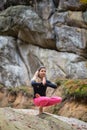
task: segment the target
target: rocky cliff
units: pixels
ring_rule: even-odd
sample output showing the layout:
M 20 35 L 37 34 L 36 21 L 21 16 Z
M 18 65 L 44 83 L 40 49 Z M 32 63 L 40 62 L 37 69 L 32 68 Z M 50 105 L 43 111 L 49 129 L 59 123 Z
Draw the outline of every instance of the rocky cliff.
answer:
M 49 77 L 49 79 L 53 79 L 61 77 L 66 78 L 64 77 L 73 78 L 80 78 L 82 79 L 87 78 L 87 9 L 87 5 L 85 4 L 80 3 L 79 0 L 74 0 L 76 1 L 71 0 L 65 1 L 67 0 L 48 0 L 44 0 L 33 2 L 35 1 L 20 0 L 14 1 L 6 0 L 4 1 L 0 1 L 0 57 L 0 82 L 6 86 L 13 86 L 28 85 L 30 84 L 30 80 L 32 77 L 37 68 L 41 65 L 45 65 L 47 68 L 47 77 Z
M 44 113 L 38 116 L 37 113 L 37 111 L 33 111 L 32 109 L 28 110 L 24 109 L 26 110 L 17 110 L 9 108 L 6 108 L 2 109 L 1 107 L 0 112 L 0 129 L 3 130 L 18 130 L 18 129 L 22 130 L 26 129 L 27 130 L 45 130 L 43 129 L 50 130 L 79 130 L 77 129 L 86 130 L 87 128 L 87 124 L 79 120 L 77 120 L 73 118 L 67 119 L 69 118 L 64 118 L 64 119 L 55 115 L 50 114 L 46 113 Z
M 40 65 L 45 65 L 47 69 L 47 77 L 51 80 L 60 79 L 81 79 L 81 81 L 76 80 L 72 85 L 72 81 L 62 83 L 54 94 L 55 95 L 61 96 L 64 98 L 63 103 L 59 106 L 55 106 L 45 111 L 71 117 L 75 117 L 82 120 L 87 121 L 87 101 L 86 103 L 87 95 L 87 3 L 82 4 L 79 0 L 35 0 L 37 1 L 31 0 L 1 0 L 0 3 L 0 107 L 6 107 L 4 106 L 19 108 L 33 108 L 32 100 L 32 94 L 28 93 L 28 91 L 30 88 L 30 81 L 34 73 Z M 29 86 L 27 90 L 25 86 Z M 49 90 L 47 95 L 50 95 Z M 65 93 L 60 94 L 61 91 Z

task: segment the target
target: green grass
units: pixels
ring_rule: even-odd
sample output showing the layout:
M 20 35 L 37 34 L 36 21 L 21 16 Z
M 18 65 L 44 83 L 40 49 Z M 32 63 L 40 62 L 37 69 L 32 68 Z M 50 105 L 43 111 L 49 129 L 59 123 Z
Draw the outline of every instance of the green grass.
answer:
M 87 4 L 87 0 L 80 0 L 81 3 L 86 4 Z
M 0 89 L 2 89 L 4 87 L 1 83 L 0 85 Z
M 87 97 L 87 79 L 75 79 L 77 80 L 71 79 L 63 79 L 61 80 L 62 79 L 56 81 L 57 85 L 60 81 L 61 86 L 61 88 L 62 86 L 65 91 L 65 95 L 73 96 L 78 97 L 82 97 L 80 98 L 85 97 Z
M 32 97 L 33 94 L 32 89 L 31 87 L 23 86 L 17 86 L 19 87 L 11 88 L 13 87 L 8 88 L 8 91 L 12 93 L 17 93 L 21 92 L 29 97 Z

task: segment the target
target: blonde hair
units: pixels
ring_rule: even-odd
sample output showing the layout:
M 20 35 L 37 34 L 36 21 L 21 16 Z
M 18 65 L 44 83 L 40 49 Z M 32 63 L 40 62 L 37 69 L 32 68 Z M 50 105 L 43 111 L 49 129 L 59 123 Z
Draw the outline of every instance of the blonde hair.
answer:
M 39 74 L 39 71 L 43 68 L 47 69 L 46 68 L 45 66 L 40 66 L 36 72 L 35 73 L 32 79 L 33 80 L 37 82 L 41 82 L 41 80 L 38 74 Z

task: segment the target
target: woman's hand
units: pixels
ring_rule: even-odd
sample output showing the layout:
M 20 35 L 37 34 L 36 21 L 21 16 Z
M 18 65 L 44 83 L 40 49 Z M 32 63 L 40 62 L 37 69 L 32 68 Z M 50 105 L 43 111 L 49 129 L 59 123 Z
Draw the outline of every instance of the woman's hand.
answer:
M 35 95 L 36 98 L 40 97 L 40 96 L 37 92 Z
M 46 77 L 43 77 L 43 78 L 42 82 L 44 86 L 46 83 Z

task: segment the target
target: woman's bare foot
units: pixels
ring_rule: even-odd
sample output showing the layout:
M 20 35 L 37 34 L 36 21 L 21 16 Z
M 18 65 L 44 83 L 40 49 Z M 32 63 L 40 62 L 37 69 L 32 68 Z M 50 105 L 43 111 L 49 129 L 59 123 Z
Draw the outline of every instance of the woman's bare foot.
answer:
M 42 114 L 43 112 L 43 107 L 39 107 L 39 114 Z
M 40 97 L 40 96 L 37 92 L 35 95 L 36 98 Z

